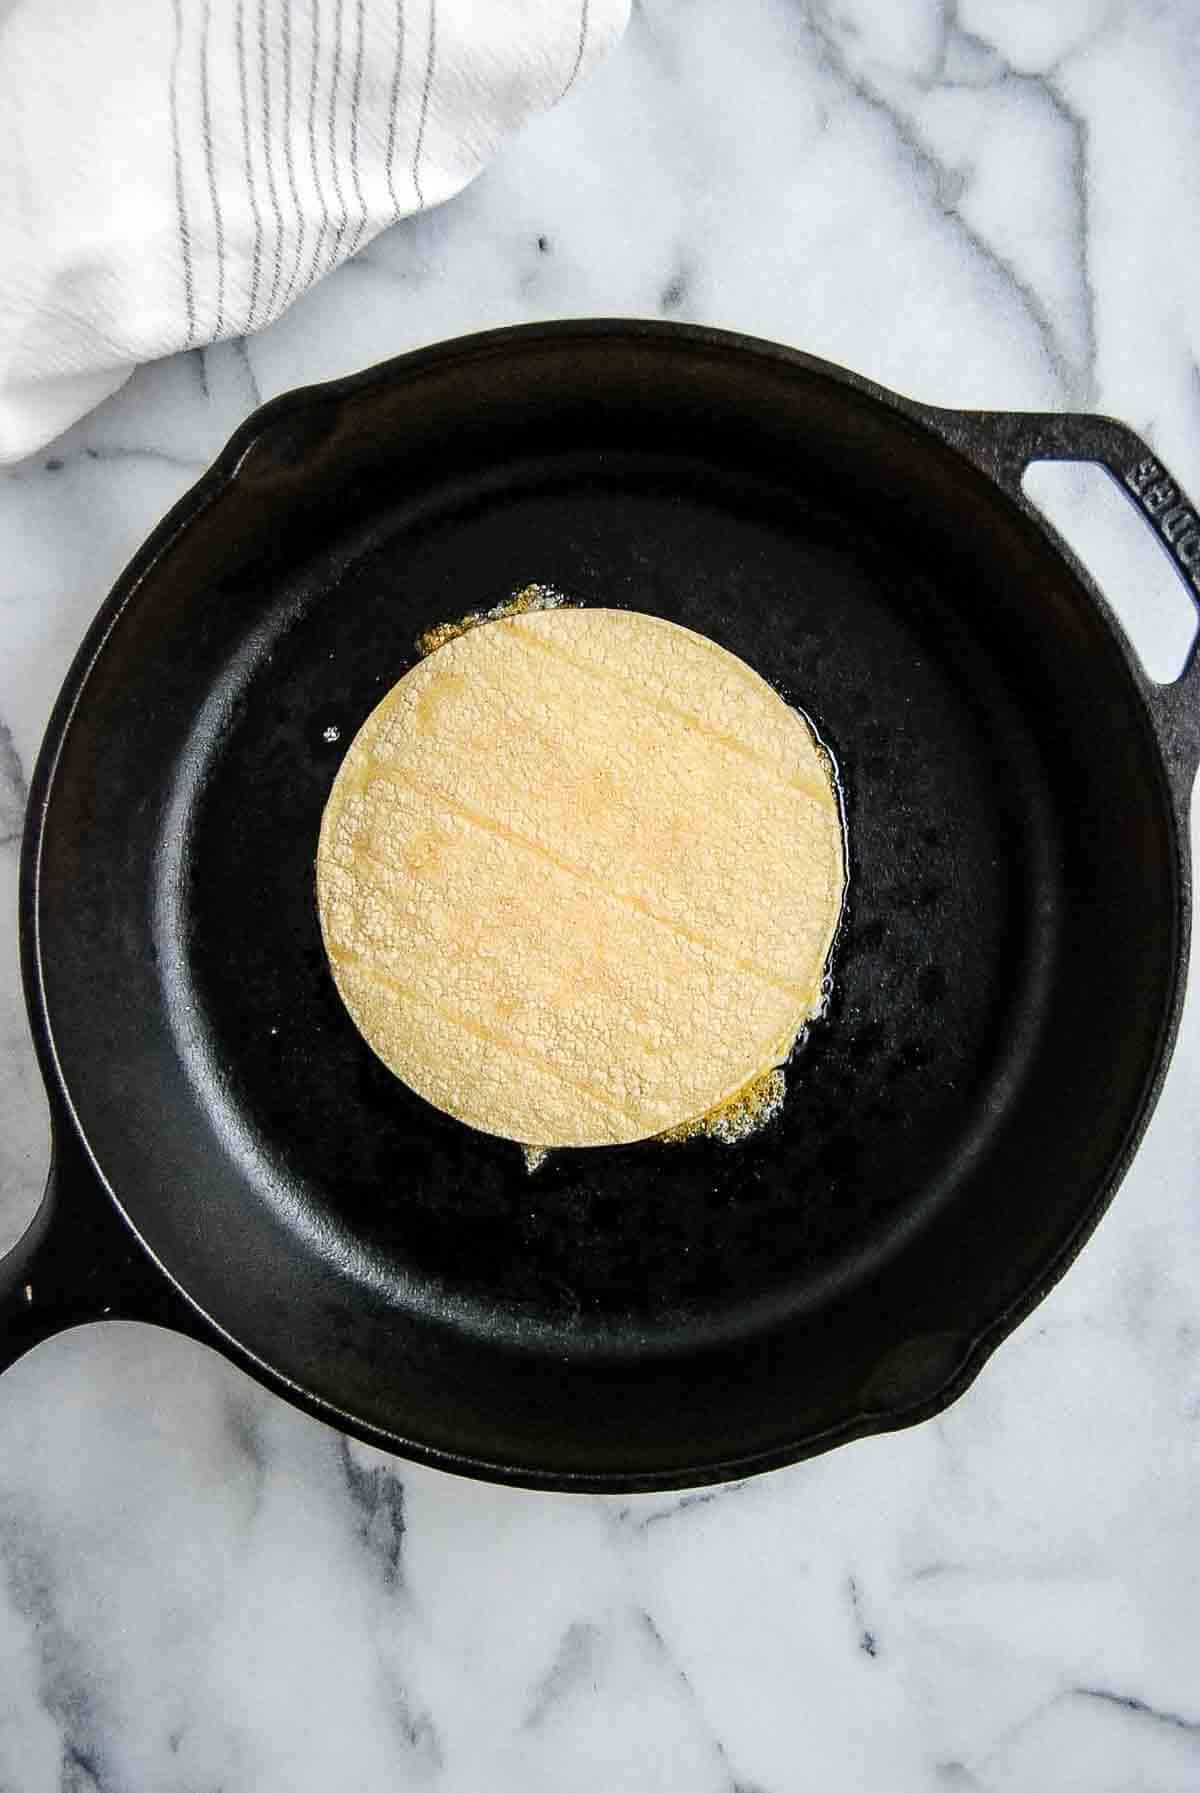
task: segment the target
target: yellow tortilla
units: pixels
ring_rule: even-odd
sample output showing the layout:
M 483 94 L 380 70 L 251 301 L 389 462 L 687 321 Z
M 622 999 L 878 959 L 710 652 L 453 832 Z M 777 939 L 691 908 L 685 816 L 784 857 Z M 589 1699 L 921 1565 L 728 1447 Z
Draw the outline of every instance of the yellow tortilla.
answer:
M 366 1041 L 397 1076 L 437 1107 L 484 1131 L 541 1147 L 629 1142 L 678 1127 L 715 1108 L 786 1057 L 800 1028 L 820 1005 L 825 962 L 841 908 L 844 878 L 840 817 L 827 761 L 802 718 L 744 663 L 703 636 L 647 614 L 598 609 L 556 609 L 491 621 L 451 640 L 404 675 L 367 719 L 344 758 L 323 817 L 316 868 L 321 928 L 339 992 Z

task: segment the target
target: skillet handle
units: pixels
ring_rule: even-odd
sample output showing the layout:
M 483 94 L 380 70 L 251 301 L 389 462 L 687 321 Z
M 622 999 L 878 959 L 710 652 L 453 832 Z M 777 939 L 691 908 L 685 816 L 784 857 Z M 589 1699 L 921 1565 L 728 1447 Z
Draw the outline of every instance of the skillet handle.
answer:
M 1200 507 L 1194 505 L 1142 439 L 1127 424 L 1094 414 L 957 412 L 922 406 L 916 408 L 923 421 L 1021 503 L 1045 527 L 1049 526 L 1023 492 L 1022 479 L 1029 464 L 1042 460 L 1093 462 L 1102 465 L 1152 529 L 1200 612 Z M 1194 638 L 1183 670 L 1173 683 L 1160 684 L 1146 677 L 1144 687 L 1171 778 L 1185 816 L 1200 759 L 1200 635 Z
M 107 1318 L 144 1320 L 201 1338 L 201 1322 L 123 1219 L 97 1177 L 69 1121 L 54 1116 L 52 1161 L 42 1202 L 26 1233 L 0 1262 L 0 1372 L 42 1341 L 75 1326 Z

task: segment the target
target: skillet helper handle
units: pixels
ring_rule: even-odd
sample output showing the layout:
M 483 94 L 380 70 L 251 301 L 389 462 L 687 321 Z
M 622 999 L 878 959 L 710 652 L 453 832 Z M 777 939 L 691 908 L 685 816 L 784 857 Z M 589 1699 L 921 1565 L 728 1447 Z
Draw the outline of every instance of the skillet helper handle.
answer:
M 1200 506 L 1192 502 L 1158 458 L 1130 427 L 1114 419 L 1095 414 L 956 412 L 918 406 L 920 417 L 1045 524 L 1040 512 L 1024 495 L 1021 481 L 1029 464 L 1047 459 L 1101 464 L 1153 531 L 1200 613 Z M 1185 814 L 1200 761 L 1200 634 L 1193 641 L 1180 676 L 1168 685 L 1145 679 L 1145 688 L 1171 777 Z
M 43 1201 L 25 1234 L 0 1262 L 0 1372 L 40 1342 L 78 1325 L 107 1318 L 146 1320 L 200 1338 L 198 1319 L 126 1224 L 97 1177 L 67 1119 L 54 1118 L 52 1160 Z

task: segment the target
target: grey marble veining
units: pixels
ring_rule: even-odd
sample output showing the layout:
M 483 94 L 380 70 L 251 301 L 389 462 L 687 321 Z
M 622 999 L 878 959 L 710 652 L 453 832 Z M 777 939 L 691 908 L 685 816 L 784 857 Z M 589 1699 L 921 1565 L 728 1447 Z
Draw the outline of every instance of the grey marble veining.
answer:
M 1193 994 L 1159 1112 L 1118 1200 L 1076 1267 L 939 1420 L 752 1481 L 694 1494 L 605 1500 L 531 1495 L 464 1482 L 372 1453 L 297 1415 L 207 1351 L 145 1328 L 108 1324 L 60 1337 L 22 1362 L 0 1384 L 0 1793 L 300 1793 L 335 1788 L 672 1793 L 858 1793 L 1195 1793 L 1200 1776 L 1200 1006 Z M 263 335 L 157 364 L 0 487 L 0 1160 L 0 1245 L 20 1232 L 46 1171 L 45 1115 L 20 1002 L 13 942 L 20 815 L 41 732 L 72 651 L 114 575 L 259 399 L 461 331 L 538 317 L 600 313 L 683 317 L 776 337 L 940 403 L 1109 410 L 1139 428 L 1185 485 L 1200 486 L 1200 25 L 1190 0 L 830 0 L 644 0 L 621 49 L 596 77 L 509 147 L 461 198 L 378 239 Z M 1095 568 L 1157 677 L 1177 670 L 1193 626 L 1185 601 L 1110 488 L 1059 468 L 1036 494 Z

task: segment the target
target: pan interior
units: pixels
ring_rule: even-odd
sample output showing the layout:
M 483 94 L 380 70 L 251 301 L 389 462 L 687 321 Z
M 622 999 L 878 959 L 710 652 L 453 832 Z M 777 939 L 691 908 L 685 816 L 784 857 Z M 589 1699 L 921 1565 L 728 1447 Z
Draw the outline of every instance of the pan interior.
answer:
M 483 365 L 426 379 L 423 408 L 405 410 L 404 381 L 286 415 L 143 583 L 93 672 L 61 765 L 47 850 L 46 939 L 62 906 L 64 943 L 47 976 L 68 1081 L 102 1167 L 162 1259 L 232 1334 L 310 1392 L 391 1433 L 510 1459 L 658 1464 L 772 1445 L 807 1399 L 815 1412 L 914 1334 L 961 1342 L 1015 1298 L 1084 1217 L 1137 1114 L 1153 1066 L 1171 974 L 1174 916 L 1170 824 L 1132 682 L 1103 618 L 1030 524 L 917 427 L 835 380 L 703 349 L 633 354 L 597 340 L 541 370 Z M 345 747 L 431 625 L 500 602 L 534 580 L 581 604 L 642 609 L 714 638 L 810 714 L 841 768 L 849 833 L 848 893 L 828 1010 L 792 1061 L 783 1113 L 766 1131 L 732 1147 L 710 1140 L 556 1152 L 532 1179 L 517 1149 L 443 1115 L 396 1081 L 362 1041 L 338 998 L 320 940 L 312 866 L 321 813 Z M 580 1440 L 562 1364 L 593 1363 L 591 1442 Z M 811 1341 L 842 1328 L 851 1371 L 816 1363 Z M 677 1384 L 638 1378 L 630 1364 L 690 1358 Z M 68 882 L 89 921 L 70 936 Z
M 1029 919 L 1059 904 L 1052 885 L 1035 888 L 1052 854 L 1052 823 L 1032 747 L 992 667 L 976 664 L 964 680 L 935 585 L 912 590 L 898 615 L 877 544 L 847 538 L 835 515 L 787 516 L 784 494 L 755 493 L 715 471 L 632 458 L 621 468 L 513 468 L 504 488 L 470 504 L 457 494 L 356 553 L 332 590 L 294 611 L 255 660 L 231 665 L 222 701 L 233 721 L 211 745 L 196 782 L 185 898 L 170 927 L 190 942 L 185 971 L 216 1065 L 229 1067 L 233 1100 L 302 1216 L 437 1289 L 440 1299 L 543 1321 L 641 1327 L 796 1288 L 885 1243 L 896 1225 L 909 1226 L 979 1115 L 1029 1002 L 1039 954 Z M 789 1098 L 776 1126 L 734 1148 L 711 1142 L 557 1152 L 533 1179 L 513 1145 L 464 1127 L 400 1085 L 365 1046 L 338 999 L 321 944 L 312 886 L 315 842 L 331 777 L 367 711 L 414 659 L 416 634 L 438 619 L 498 603 L 531 578 L 552 584 L 580 603 L 645 608 L 720 640 L 812 715 L 843 768 L 850 840 L 849 919 L 835 959 L 833 1003 L 792 1063 Z

